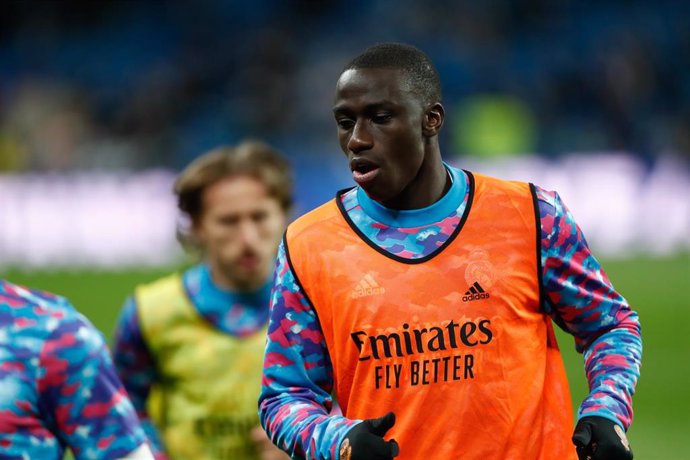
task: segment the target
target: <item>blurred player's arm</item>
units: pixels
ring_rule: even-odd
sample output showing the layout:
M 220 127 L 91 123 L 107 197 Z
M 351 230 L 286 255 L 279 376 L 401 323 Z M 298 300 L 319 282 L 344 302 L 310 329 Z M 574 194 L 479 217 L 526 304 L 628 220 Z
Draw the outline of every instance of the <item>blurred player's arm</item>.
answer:
M 146 437 L 137 417 L 134 408 L 117 376 L 102 335 L 82 316 L 75 312 L 62 318 L 52 331 L 40 355 L 40 374 L 37 379 L 37 387 L 39 394 L 39 407 L 71 450 L 76 460 L 95 458 L 108 459 L 120 459 L 137 452 L 143 453 L 147 452 Z M 144 460 L 151 457 L 142 456 Z
M 142 334 L 138 317 L 135 298 L 131 296 L 125 302 L 118 320 L 114 337 L 113 356 L 116 370 L 133 404 L 151 445 L 156 460 L 163 460 L 167 458 L 157 430 L 150 417 L 147 410 L 147 402 L 152 387 L 156 381 L 156 370 L 155 361 L 148 348 Z
M 284 245 L 280 244 L 276 265 L 274 286 L 271 298 L 271 311 L 265 355 L 261 395 L 259 401 L 259 412 L 261 423 L 274 444 L 295 458 L 320 459 L 338 459 L 337 451 L 346 434 L 357 422 L 338 415 L 329 415 L 332 406 L 333 372 L 328 351 L 315 312 L 298 285 L 287 261 Z
M 640 372 L 642 347 L 638 314 L 631 309 L 626 300 L 615 290 L 601 266 L 591 253 L 584 236 L 566 207 L 556 192 L 547 192 L 537 187 L 537 192 L 541 222 L 541 255 L 543 270 L 543 287 L 546 295 L 545 308 L 559 326 L 575 337 L 577 351 L 584 354 L 585 369 L 590 391 L 579 408 L 578 419 L 589 416 L 597 416 L 610 420 L 626 430 L 633 420 L 632 397 Z

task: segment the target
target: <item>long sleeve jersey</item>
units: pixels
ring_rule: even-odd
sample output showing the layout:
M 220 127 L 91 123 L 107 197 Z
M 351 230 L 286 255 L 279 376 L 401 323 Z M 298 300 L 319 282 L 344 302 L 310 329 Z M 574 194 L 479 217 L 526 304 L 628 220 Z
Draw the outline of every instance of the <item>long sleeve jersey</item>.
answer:
M 268 305 L 271 287 L 269 282 L 255 292 L 245 293 L 237 293 L 225 290 L 214 284 L 208 266 L 203 263 L 189 269 L 183 273 L 182 278 L 186 294 L 196 310 L 210 323 L 222 332 L 237 337 L 243 337 L 253 334 L 265 326 L 268 320 Z M 137 312 L 136 297 L 130 296 L 125 302 L 117 324 L 113 349 L 114 361 L 119 375 L 132 401 L 152 446 L 157 459 L 166 459 L 165 448 L 147 410 L 147 403 L 151 389 L 159 380 L 156 370 L 157 357 L 150 351 L 145 339 Z
M 562 328 L 574 336 L 577 351 L 584 353 L 584 361 L 590 392 L 579 408 L 578 417 L 597 415 L 607 418 L 627 429 L 632 420 L 631 398 L 639 375 L 642 349 L 638 316 L 613 286 L 590 250 L 583 234 L 558 194 L 536 187 L 541 235 L 541 288 L 545 296 L 544 311 Z M 284 242 L 279 249 L 276 267 L 259 411 L 262 423 L 275 443 L 297 458 L 338 459 L 338 447 L 349 429 L 359 421 L 340 416 L 328 416 L 332 403 L 333 369 L 314 308 L 298 283 L 288 262 Z M 446 241 L 460 222 L 468 202 L 470 180 L 465 172 L 448 166 L 454 184 L 442 200 L 422 210 L 402 211 L 389 210 L 372 200 L 358 187 L 341 195 L 343 207 L 352 221 L 367 239 L 389 253 L 408 259 L 422 258 L 433 252 Z
M 61 459 L 66 448 L 70 449 L 76 459 L 114 459 L 126 456 L 144 444 L 146 439 L 133 407 L 116 374 L 102 335 L 63 298 L 44 292 L 22 287 L 0 280 L 0 459 Z

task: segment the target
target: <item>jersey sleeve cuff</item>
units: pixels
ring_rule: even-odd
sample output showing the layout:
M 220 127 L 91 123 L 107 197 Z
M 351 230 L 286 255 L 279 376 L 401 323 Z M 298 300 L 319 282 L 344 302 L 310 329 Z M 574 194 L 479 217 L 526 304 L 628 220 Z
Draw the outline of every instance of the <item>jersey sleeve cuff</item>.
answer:
M 617 415 L 609 411 L 601 410 L 593 410 L 583 411 L 581 408 L 578 414 L 577 421 L 578 421 L 585 417 L 594 416 L 605 418 L 617 424 L 627 432 L 628 427 L 621 421 Z
M 340 453 L 341 445 L 350 431 L 354 427 L 362 422 L 361 420 L 352 420 L 342 417 L 344 423 L 340 423 L 339 429 L 333 439 L 333 445 L 336 449 L 332 458 L 335 460 L 340 460 Z

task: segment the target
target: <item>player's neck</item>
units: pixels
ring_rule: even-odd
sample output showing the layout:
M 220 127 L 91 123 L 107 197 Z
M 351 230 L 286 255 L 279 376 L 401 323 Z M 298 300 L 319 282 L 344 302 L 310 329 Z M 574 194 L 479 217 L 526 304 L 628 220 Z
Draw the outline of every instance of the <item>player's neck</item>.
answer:
M 428 157 L 429 159 L 422 164 L 416 178 L 397 196 L 380 204 L 389 209 L 394 210 L 411 210 L 425 208 L 433 204 L 442 198 L 448 191 L 452 184 L 451 178 L 443 162 L 439 153 L 438 155 L 432 155 Z
M 264 285 L 266 281 L 264 278 L 250 281 L 239 280 L 235 277 L 228 275 L 221 267 L 215 266 L 211 261 L 208 264 L 211 282 L 218 288 L 225 291 L 229 291 L 237 293 L 249 293 L 257 291 Z

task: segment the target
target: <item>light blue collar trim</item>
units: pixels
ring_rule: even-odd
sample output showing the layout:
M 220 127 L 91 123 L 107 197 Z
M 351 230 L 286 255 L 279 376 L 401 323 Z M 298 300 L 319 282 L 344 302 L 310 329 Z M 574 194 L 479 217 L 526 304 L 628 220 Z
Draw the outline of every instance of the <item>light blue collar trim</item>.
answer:
M 438 222 L 445 218 L 458 209 L 464 198 L 467 186 L 466 175 L 464 171 L 451 167 L 444 163 L 444 165 L 451 175 L 452 183 L 447 193 L 436 202 L 424 208 L 409 210 L 395 210 L 387 208 L 369 197 L 360 186 L 357 190 L 357 199 L 364 212 L 374 220 L 390 227 L 403 228 L 409 228 L 425 226 Z

